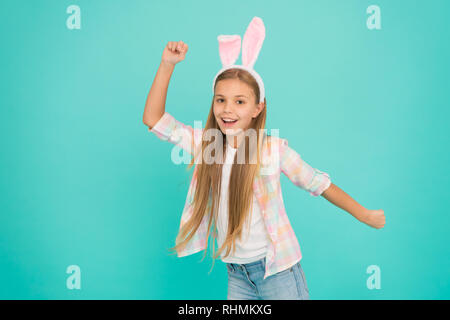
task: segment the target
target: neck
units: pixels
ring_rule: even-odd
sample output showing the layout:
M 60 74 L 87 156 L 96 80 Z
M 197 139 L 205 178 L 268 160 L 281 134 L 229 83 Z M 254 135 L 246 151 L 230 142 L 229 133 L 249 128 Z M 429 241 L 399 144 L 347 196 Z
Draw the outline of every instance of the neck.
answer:
M 228 145 L 235 149 L 237 148 L 241 141 L 241 135 L 228 136 L 227 134 L 226 138 L 226 142 L 227 140 Z

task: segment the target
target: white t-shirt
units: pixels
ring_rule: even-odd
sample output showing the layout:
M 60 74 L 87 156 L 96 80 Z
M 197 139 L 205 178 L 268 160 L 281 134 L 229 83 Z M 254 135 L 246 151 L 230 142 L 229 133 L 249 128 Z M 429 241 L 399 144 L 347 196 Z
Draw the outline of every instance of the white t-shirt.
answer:
M 221 258 L 223 262 L 230 263 L 240 263 L 238 264 L 249 263 L 258 260 L 266 256 L 267 250 L 271 240 L 267 232 L 261 211 L 255 195 L 253 195 L 253 210 L 251 213 L 251 221 L 249 231 L 247 220 L 242 231 L 242 239 L 236 238 L 234 256 L 231 250 L 228 256 L 223 258 L 227 250 L 222 251 Z M 225 240 L 228 226 L 228 190 L 232 164 L 237 149 L 233 148 L 227 143 L 227 151 L 225 160 L 222 171 L 222 176 L 221 195 L 218 215 L 217 226 L 218 235 L 217 240 L 219 249 Z

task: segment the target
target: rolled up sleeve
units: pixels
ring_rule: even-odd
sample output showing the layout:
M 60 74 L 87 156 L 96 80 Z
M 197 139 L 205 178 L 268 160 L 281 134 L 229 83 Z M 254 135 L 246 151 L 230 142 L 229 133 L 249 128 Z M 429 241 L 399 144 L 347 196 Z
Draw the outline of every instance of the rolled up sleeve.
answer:
M 319 196 L 331 185 L 331 181 L 328 173 L 319 170 L 306 163 L 297 152 L 288 146 L 288 141 L 285 139 L 281 139 L 280 148 L 280 163 L 281 171 L 297 186 L 309 192 L 311 196 Z
M 191 154 L 193 153 L 194 142 L 196 146 L 201 140 L 202 133 L 202 129 L 194 129 L 192 126 L 186 125 L 179 121 L 175 119 L 172 115 L 167 112 L 165 112 L 158 122 L 151 128 L 149 126 L 148 130 L 156 135 L 160 139 L 163 141 L 167 141 L 182 148 Z

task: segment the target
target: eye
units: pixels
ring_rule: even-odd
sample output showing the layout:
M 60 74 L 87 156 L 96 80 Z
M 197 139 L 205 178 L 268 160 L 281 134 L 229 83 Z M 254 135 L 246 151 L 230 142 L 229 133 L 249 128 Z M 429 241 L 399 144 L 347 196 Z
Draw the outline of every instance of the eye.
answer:
M 241 100 L 237 100 L 243 102 L 242 104 L 245 104 L 245 101 Z
M 221 102 L 218 100 L 224 100 L 220 98 L 215 101 L 217 102 Z

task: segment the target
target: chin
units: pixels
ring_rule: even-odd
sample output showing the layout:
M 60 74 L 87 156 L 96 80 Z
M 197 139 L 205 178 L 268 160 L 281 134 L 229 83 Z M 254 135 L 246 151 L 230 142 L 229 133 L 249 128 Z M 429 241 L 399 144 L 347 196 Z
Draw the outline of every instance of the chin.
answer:
M 230 136 L 237 136 L 241 131 L 239 129 L 226 129 L 222 131 L 225 135 Z M 226 131 L 228 130 L 228 132 Z

